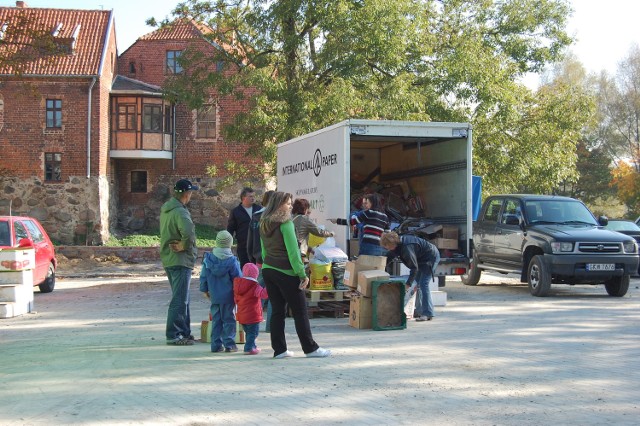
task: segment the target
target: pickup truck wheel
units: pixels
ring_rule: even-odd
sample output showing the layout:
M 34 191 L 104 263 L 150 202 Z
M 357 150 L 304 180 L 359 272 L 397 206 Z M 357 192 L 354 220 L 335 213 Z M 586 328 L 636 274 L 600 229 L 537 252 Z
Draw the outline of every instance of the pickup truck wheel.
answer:
M 478 259 L 474 251 L 472 262 L 469 266 L 468 274 L 461 275 L 461 279 L 462 283 L 469 286 L 473 286 L 477 285 L 480 279 L 481 275 L 481 270 L 476 267 L 478 263 Z
M 40 285 L 39 283 L 39 288 L 41 293 L 48 293 L 53 291 L 55 286 L 55 268 L 53 264 L 54 263 L 50 263 L 45 279 Z
M 629 287 L 630 281 L 630 275 L 624 275 L 619 277 L 614 277 L 610 279 L 605 282 L 605 288 L 608 294 L 613 297 L 623 297 L 627 292 Z
M 543 260 L 543 257 L 539 255 L 535 255 L 530 261 L 528 273 L 528 284 L 530 292 L 533 296 L 540 297 L 548 296 L 551 286 L 551 274 Z

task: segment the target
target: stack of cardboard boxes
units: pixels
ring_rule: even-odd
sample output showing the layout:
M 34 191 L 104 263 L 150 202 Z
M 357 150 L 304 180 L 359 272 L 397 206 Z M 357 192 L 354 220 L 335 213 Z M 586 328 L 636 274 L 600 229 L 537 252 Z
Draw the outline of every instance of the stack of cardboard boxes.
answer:
M 385 280 L 390 278 L 389 274 L 385 271 L 387 258 L 383 256 L 378 256 L 360 255 L 356 261 L 348 261 L 345 269 L 344 280 L 345 285 L 359 293 L 358 295 L 352 297 L 350 304 L 349 325 L 355 328 L 362 329 L 372 329 L 372 310 L 373 306 L 371 285 L 373 281 Z
M 425 228 L 425 232 L 429 235 L 429 241 L 439 249 L 458 250 L 459 246 L 458 243 L 459 231 L 457 226 L 453 225 L 445 225 L 435 224 Z
M 9 318 L 25 314 L 33 311 L 34 305 L 34 284 L 33 269 L 35 266 L 35 249 L 30 249 L 17 248 L 15 249 L 0 249 L 0 318 Z

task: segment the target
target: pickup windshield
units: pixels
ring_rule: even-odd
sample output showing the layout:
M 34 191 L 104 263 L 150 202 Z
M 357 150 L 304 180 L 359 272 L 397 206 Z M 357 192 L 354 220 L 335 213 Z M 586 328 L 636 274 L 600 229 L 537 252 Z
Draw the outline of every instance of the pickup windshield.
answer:
M 525 202 L 525 213 L 528 224 L 581 224 L 598 226 L 598 224 L 595 218 L 589 210 L 582 203 L 572 200 L 531 200 Z

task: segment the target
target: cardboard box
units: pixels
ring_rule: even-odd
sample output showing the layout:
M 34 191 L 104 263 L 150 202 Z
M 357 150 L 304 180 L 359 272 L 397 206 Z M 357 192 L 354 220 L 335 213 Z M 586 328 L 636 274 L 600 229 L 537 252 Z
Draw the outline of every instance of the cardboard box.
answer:
M 457 250 L 458 248 L 458 240 L 453 239 L 437 238 L 429 241 L 433 244 L 438 248 L 441 249 L 448 249 Z
M 373 299 L 361 296 L 356 296 L 351 298 L 350 304 L 349 325 L 354 328 L 361 329 L 372 329 L 372 300 Z
M 0 271 L 0 284 L 23 284 L 32 286 L 34 285 L 33 278 L 33 269 L 27 269 L 29 270 L 13 271 Z
M 358 278 L 357 291 L 362 295 L 366 297 L 373 297 L 372 288 L 372 282 L 377 281 L 388 280 L 390 277 L 390 275 L 384 271 L 376 270 L 358 271 Z
M 201 342 L 206 343 L 211 343 L 211 321 L 205 320 L 201 322 Z M 240 344 L 245 344 L 245 334 L 241 324 L 236 321 L 236 334 L 235 343 Z
M 35 249 L 25 249 L 21 248 L 19 249 L 0 249 L 0 271 L 17 271 L 33 269 L 35 268 Z
M 459 236 L 459 230 L 457 226 L 453 225 L 443 225 L 442 230 L 442 238 L 447 239 L 451 239 L 458 240 Z
M 385 271 L 387 258 L 383 256 L 378 256 L 362 255 L 355 261 L 348 261 L 345 267 L 344 278 L 344 285 L 353 289 L 357 289 L 358 279 L 358 273 L 362 271 L 378 270 Z

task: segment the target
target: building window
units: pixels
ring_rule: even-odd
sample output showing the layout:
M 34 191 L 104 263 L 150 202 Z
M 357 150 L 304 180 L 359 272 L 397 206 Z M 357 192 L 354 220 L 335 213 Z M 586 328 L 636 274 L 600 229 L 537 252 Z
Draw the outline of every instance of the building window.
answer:
M 147 171 L 131 171 L 131 193 L 147 193 Z
M 168 74 L 177 74 L 182 72 L 183 70 L 181 66 L 178 62 L 178 59 L 183 51 L 170 50 L 166 52 L 166 66 Z
M 150 132 L 162 132 L 162 126 L 163 122 L 162 113 L 162 105 L 144 105 L 143 110 L 143 131 Z
M 207 105 L 198 111 L 197 120 L 197 138 L 216 138 L 216 105 Z
M 61 181 L 61 153 L 45 153 L 45 181 Z
M 123 104 L 118 106 L 118 130 L 136 130 L 136 106 L 133 104 Z
M 129 63 L 129 73 L 134 74 L 136 73 L 136 69 L 135 62 L 134 63 L 133 61 Z
M 46 128 L 62 128 L 62 100 L 56 99 L 46 99 Z
M 164 116 L 165 123 L 164 126 L 164 133 L 170 134 L 172 132 L 173 124 L 173 110 L 171 106 L 169 105 L 165 105 L 164 110 L 165 111 Z

